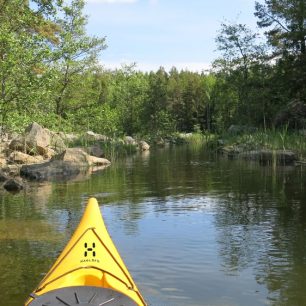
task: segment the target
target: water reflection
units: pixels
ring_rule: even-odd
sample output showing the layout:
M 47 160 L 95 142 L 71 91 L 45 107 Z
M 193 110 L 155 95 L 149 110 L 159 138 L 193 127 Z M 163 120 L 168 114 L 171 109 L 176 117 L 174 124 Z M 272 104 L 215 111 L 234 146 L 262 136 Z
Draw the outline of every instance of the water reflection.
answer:
M 152 305 L 250 305 L 306 305 L 306 208 L 305 204 L 306 194 L 304 169 L 292 167 L 262 167 L 256 164 L 224 160 L 208 153 L 200 148 L 181 147 L 154 151 L 133 156 L 87 178 L 69 182 L 34 184 L 25 192 L 13 196 L 7 193 L 1 194 L 0 211 L 0 285 L 1 299 L 5 305 L 21 305 L 27 294 L 32 290 L 68 240 L 79 220 L 88 197 L 93 196 L 98 198 L 110 232 L 139 286 Z
M 305 220 L 304 187 L 303 189 L 304 179 L 300 172 L 302 169 L 286 168 L 273 169 L 269 168 L 258 168 L 258 175 L 245 175 L 243 180 L 239 177 L 233 180 L 240 185 L 234 192 L 224 195 L 215 220 L 218 233 L 218 239 L 223 268 L 225 272 L 231 275 L 237 275 L 245 269 L 252 268 L 257 282 L 266 286 L 269 292 L 267 299 L 273 305 L 306 305 L 306 295 L 301 288 L 305 288 L 306 282 L 304 277 L 306 265 L 305 257 L 306 251 Z

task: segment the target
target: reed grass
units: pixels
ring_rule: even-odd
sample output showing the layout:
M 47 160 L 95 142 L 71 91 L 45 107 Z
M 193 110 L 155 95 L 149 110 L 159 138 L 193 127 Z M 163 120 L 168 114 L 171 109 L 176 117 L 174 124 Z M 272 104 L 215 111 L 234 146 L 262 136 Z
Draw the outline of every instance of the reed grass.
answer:
M 203 133 L 198 132 L 194 133 L 186 133 L 188 134 L 181 133 L 180 132 L 179 137 L 183 139 L 184 141 L 185 142 L 190 145 L 197 146 L 207 145 L 212 142 L 213 142 L 216 136 L 214 134 L 208 133 Z
M 300 157 L 306 157 L 306 135 L 304 135 L 300 132 L 296 131 L 291 131 L 285 128 L 281 130 L 270 130 L 262 131 L 260 130 L 253 133 L 246 133 L 237 135 L 229 134 L 224 134 L 218 139 L 222 139 L 222 142 L 227 146 L 237 146 L 241 149 L 246 151 L 253 150 L 265 149 L 274 150 L 289 150 L 293 151 Z
M 77 146 L 85 147 L 96 146 L 98 145 L 102 150 L 103 151 L 106 158 L 113 162 L 120 158 L 122 158 L 128 156 L 137 152 L 137 146 L 135 145 L 127 144 L 121 139 L 110 139 L 106 141 L 88 140 L 85 135 L 85 137 L 80 136 L 77 141 L 70 144 L 71 147 L 79 147 Z

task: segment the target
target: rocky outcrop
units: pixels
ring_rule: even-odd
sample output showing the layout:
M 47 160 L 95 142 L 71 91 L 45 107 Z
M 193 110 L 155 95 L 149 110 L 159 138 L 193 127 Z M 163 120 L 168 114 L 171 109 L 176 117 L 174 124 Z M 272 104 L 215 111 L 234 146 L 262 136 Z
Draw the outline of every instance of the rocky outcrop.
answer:
M 63 139 L 58 133 L 51 131 L 47 129 L 44 130 L 48 133 L 49 133 L 50 137 L 50 143 L 48 146 L 49 149 L 52 148 L 52 150 L 59 153 L 65 150 L 66 149 L 66 145 Z
M 112 139 L 106 136 L 90 131 L 87 132 L 80 137 L 74 134 L 67 134 L 63 132 L 57 133 L 47 129 L 34 122 L 27 127 L 22 135 L 3 133 L 0 142 L 0 165 L 3 174 L 0 178 L 5 184 L 8 182 L 7 189 L 13 188 L 13 181 L 17 184 L 14 180 L 20 176 L 32 180 L 64 180 L 82 176 L 98 169 L 103 169 L 110 165 L 110 161 L 106 159 L 104 151 L 101 147 L 105 146 L 105 142 L 114 148 L 119 150 L 126 145 L 132 145 L 131 152 L 136 152 L 137 148 L 142 151 L 148 151 L 150 147 L 148 143 L 144 141 L 137 142 L 133 137 L 127 136 L 123 139 Z M 67 143 L 74 144 L 83 142 L 85 140 L 94 145 L 87 148 L 66 148 Z M 22 189 L 16 186 L 15 190 Z
M 142 151 L 146 151 L 150 149 L 150 147 L 148 143 L 144 141 L 139 141 L 138 145 L 140 150 Z
M 51 161 L 56 160 L 66 161 L 69 162 L 81 165 L 81 164 L 85 164 L 87 165 L 88 154 L 81 148 L 68 148 L 60 154 L 56 155 L 53 157 L 52 157 Z
M 48 160 L 50 159 L 58 153 L 53 149 L 52 148 L 48 148 L 46 154 L 45 152 L 44 158 Z
M 109 165 L 110 161 L 104 158 L 100 158 L 92 156 L 88 154 L 81 148 L 69 148 L 60 154 L 53 157 L 51 160 L 60 160 L 76 164 L 80 166 L 91 167 L 89 166 L 102 165 Z
M 9 161 L 14 163 L 21 164 L 32 164 L 42 162 L 44 159 L 41 155 L 33 156 L 20 152 L 16 151 L 13 151 L 9 156 Z
M 21 165 L 13 164 L 10 164 L 6 165 L 6 166 L 2 168 L 3 172 L 5 172 L 8 176 L 13 177 L 15 177 L 19 175 L 20 171 Z
M 108 137 L 91 132 L 86 134 L 89 139 L 99 142 L 95 145 L 87 149 L 77 148 L 66 148 L 66 143 L 74 143 L 80 140 L 78 136 L 74 134 L 56 133 L 42 127 L 38 124 L 34 122 L 26 128 L 24 133 L 21 135 L 2 133 L 2 137 L 0 140 L 0 168 L 1 166 L 0 178 L 1 186 L 9 191 L 18 191 L 24 189 L 24 182 L 21 177 L 31 180 L 48 180 L 52 181 L 59 180 L 68 180 L 83 177 L 84 174 L 89 175 L 93 170 L 102 169 L 110 165 L 110 161 L 104 158 L 104 153 L 100 146 L 101 141 L 110 140 Z
M 244 151 L 240 148 L 235 146 L 228 146 L 220 149 L 220 152 L 229 159 L 238 158 L 251 161 L 257 161 L 261 164 L 265 165 L 274 163 L 277 165 L 293 165 L 297 161 L 297 157 L 295 153 L 291 151 L 287 150 L 270 150 L 266 149 L 256 150 Z
M 25 130 L 24 135 L 20 135 L 11 141 L 9 145 L 9 149 L 14 151 L 18 151 L 32 155 L 40 155 L 49 158 L 53 151 L 57 152 L 61 152 L 67 148 L 63 140 L 58 134 L 51 131 L 42 127 L 38 124 L 34 122 L 28 126 Z
M 33 154 L 46 155 L 47 149 L 50 145 L 51 140 L 50 133 L 43 128 L 38 124 L 34 122 L 25 129 L 24 136 L 20 136 L 12 140 L 9 147 L 12 150 L 20 151 Z
M 100 166 L 106 166 L 110 165 L 110 161 L 104 158 L 100 158 L 88 155 L 82 148 L 70 148 L 59 154 L 53 157 L 50 161 L 39 164 L 27 165 L 22 166 L 20 170 L 20 175 L 30 180 L 62 180 L 71 179 L 75 177 L 81 173 L 86 171 L 89 167 Z

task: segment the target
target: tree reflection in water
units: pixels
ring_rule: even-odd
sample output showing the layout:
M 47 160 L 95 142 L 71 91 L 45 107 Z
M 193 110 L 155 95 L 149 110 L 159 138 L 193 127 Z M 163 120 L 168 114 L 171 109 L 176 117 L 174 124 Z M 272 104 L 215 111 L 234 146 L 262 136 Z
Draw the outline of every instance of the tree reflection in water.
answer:
M 160 304 L 191 305 L 202 305 L 206 302 L 212 305 L 245 305 L 246 301 L 251 305 L 306 305 L 306 185 L 305 170 L 300 168 L 276 168 L 238 161 L 228 161 L 208 153 L 203 148 L 183 147 L 153 150 L 149 154 L 132 156 L 126 161 L 119 161 L 104 171 L 96 173 L 85 180 L 34 185 L 26 191 L 14 196 L 7 193 L 1 194 L 0 211 L 0 288 L 2 303 L 14 306 L 22 304 L 27 294 L 32 290 L 68 240 L 79 220 L 88 197 L 97 196 L 106 222 L 114 238 L 148 299 Z

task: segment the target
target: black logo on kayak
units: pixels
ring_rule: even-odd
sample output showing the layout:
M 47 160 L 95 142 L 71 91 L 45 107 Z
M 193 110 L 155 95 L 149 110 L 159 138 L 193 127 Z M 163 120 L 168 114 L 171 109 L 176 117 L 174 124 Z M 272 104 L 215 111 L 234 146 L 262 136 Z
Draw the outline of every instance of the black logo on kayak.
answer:
M 84 245 L 85 249 L 84 253 L 84 257 L 87 257 L 91 252 L 92 254 L 92 256 L 95 257 L 96 255 L 95 248 L 95 244 L 93 241 L 91 248 L 87 242 L 85 242 Z

